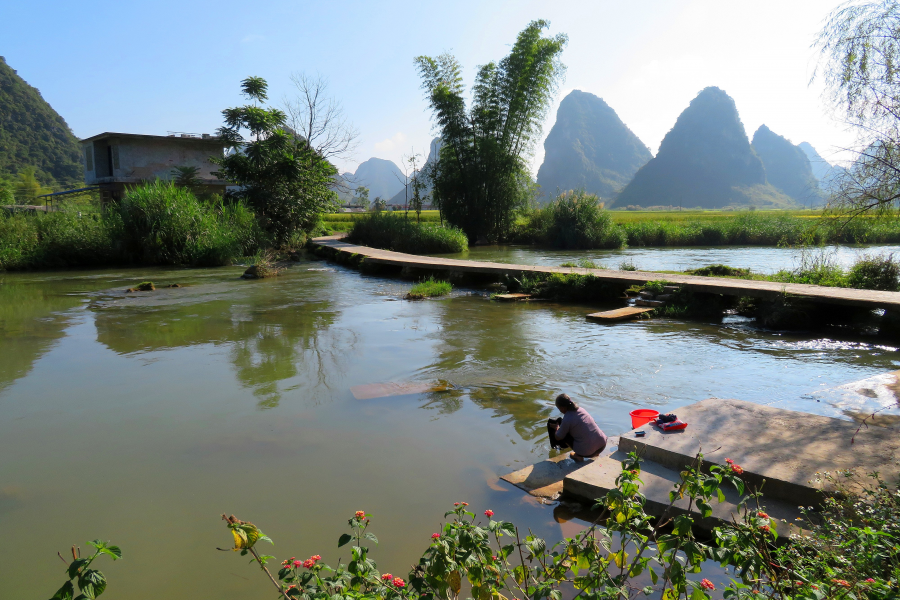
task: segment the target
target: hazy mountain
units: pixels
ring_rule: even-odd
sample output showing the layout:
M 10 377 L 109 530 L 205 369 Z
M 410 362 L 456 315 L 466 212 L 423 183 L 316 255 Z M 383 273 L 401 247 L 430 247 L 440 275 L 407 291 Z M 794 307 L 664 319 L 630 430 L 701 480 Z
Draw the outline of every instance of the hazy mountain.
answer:
M 767 181 L 773 186 L 804 205 L 819 204 L 822 200 L 822 195 L 816 178 L 813 173 L 810 162 L 805 152 L 785 138 L 773 132 L 765 125 L 761 125 L 753 136 L 752 147 L 760 158 L 765 168 Z
M 373 157 L 359 164 L 351 179 L 355 183 L 355 187 L 362 186 L 369 188 L 369 199 L 374 202 L 375 198 L 380 197 L 384 199 L 390 198 L 403 188 L 403 174 L 399 167 L 392 161 Z
M 420 170 L 438 159 L 441 145 L 441 138 L 435 138 L 431 141 L 428 155 Z M 409 196 L 410 198 L 412 194 L 411 185 L 408 196 L 406 192 L 405 188 L 402 184 L 399 191 L 387 203 L 391 205 L 405 205 Z M 431 186 L 428 181 L 424 181 L 425 185 L 424 193 L 431 195 Z M 430 196 L 425 202 L 425 204 L 431 204 Z
M 0 56 L 0 175 L 6 173 L 13 174 L 28 166 L 36 167 L 38 179 L 51 184 L 53 179 L 62 184 L 69 185 L 83 182 L 83 169 L 80 145 L 65 121 L 41 96 L 40 91 L 29 85 Z
M 718 87 L 708 87 L 700 92 L 678 118 L 675 124 L 662 141 L 657 155 L 639 170 L 615 201 L 616 206 L 636 205 L 643 206 L 670 205 L 690 207 L 717 208 L 736 205 L 776 206 L 785 207 L 794 205 L 793 200 L 767 183 L 763 163 L 753 150 L 739 117 L 734 100 Z
M 823 192 L 828 193 L 840 177 L 845 171 L 844 167 L 831 164 L 820 155 L 813 146 L 806 142 L 801 142 L 798 146 L 806 155 L 809 159 L 813 175 L 816 177 Z
M 652 158 L 651 152 L 622 121 L 611 107 L 602 99 L 592 94 L 575 90 L 563 99 L 558 109 L 556 121 L 544 142 L 545 156 L 536 178 L 546 198 L 554 196 L 558 190 L 563 191 L 582 189 L 602 197 L 609 197 L 624 187 L 639 169 Z

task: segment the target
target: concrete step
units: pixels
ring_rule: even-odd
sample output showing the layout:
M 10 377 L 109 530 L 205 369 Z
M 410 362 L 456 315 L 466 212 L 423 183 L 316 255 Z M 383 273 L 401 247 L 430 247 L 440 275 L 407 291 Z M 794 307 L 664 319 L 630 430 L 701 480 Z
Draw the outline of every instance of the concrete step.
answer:
M 634 301 L 636 306 L 646 307 L 650 307 L 654 308 L 663 306 L 666 303 L 656 300 L 652 300 L 638 299 Z
M 822 501 L 822 492 L 813 481 L 819 472 L 858 469 L 862 475 L 877 470 L 885 481 L 894 482 L 900 474 L 900 436 L 897 429 L 882 427 L 862 428 L 855 422 L 787 410 L 739 400 L 712 398 L 674 410 L 678 417 L 689 425 L 684 431 L 664 432 L 651 423 L 637 429 L 646 431 L 645 437 L 635 437 L 634 432 L 625 433 L 620 437 L 619 451 L 627 453 L 632 451 L 664 467 L 678 471 L 691 464 L 697 452 L 702 450 L 706 462 L 724 466 L 728 457 L 745 470 L 741 478 L 751 487 L 761 488 L 767 498 L 779 499 L 805 506 L 816 506 Z
M 621 462 L 629 455 L 620 449 L 613 454 L 596 459 L 589 465 L 567 474 L 563 481 L 563 495 L 584 500 L 595 500 L 604 496 L 607 492 L 616 487 L 615 480 L 622 470 Z M 679 472 L 650 461 L 645 461 L 641 464 L 640 491 L 646 498 L 645 511 L 652 516 L 661 516 L 670 505 L 669 494 L 680 481 Z M 727 501 L 721 503 L 714 499 L 711 504 L 713 512 L 712 516 L 703 519 L 695 510 L 690 511 L 695 518 L 696 525 L 702 530 L 709 531 L 735 518 L 742 519 L 742 511 L 737 507 L 740 499 L 734 487 L 730 484 L 722 488 Z M 778 524 L 777 530 L 780 536 L 787 536 L 789 532 L 788 523 L 796 525 L 801 514 L 797 506 L 780 500 L 766 498 L 760 501 L 769 517 L 785 521 Z M 679 499 L 674 505 L 670 514 L 684 514 L 688 512 L 688 499 Z

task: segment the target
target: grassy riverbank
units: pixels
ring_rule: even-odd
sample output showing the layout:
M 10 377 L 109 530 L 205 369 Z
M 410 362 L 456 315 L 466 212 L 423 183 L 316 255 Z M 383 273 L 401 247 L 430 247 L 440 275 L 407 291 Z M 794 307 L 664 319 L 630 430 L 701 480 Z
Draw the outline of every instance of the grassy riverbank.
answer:
M 553 205 L 524 212 L 518 216 L 508 242 L 566 248 L 674 247 L 683 246 L 766 246 L 791 245 L 900 243 L 900 219 L 863 216 L 850 220 L 812 210 L 768 211 L 644 211 L 588 210 L 571 207 L 568 211 Z M 330 232 L 351 231 L 356 223 L 367 218 L 371 213 L 341 213 L 324 215 L 323 226 Z M 423 211 L 419 220 L 425 224 L 440 224 L 440 211 Z M 398 211 L 388 214 L 405 219 L 404 214 Z M 415 221 L 415 213 L 410 213 L 409 220 Z
M 254 252 L 263 238 L 253 214 L 242 203 L 224 205 L 220 200 L 200 201 L 189 190 L 157 181 L 132 190 L 119 204 L 111 207 L 103 214 L 68 210 L 46 213 L 0 213 L 0 270 L 12 270 L 135 264 L 212 266 L 228 264 L 234 259 Z
M 367 218 L 353 220 L 349 235 L 349 239 L 358 244 L 373 247 L 414 254 L 433 254 L 465 252 L 468 248 L 468 241 L 464 233 L 457 228 L 433 222 L 419 222 L 386 212 L 368 214 Z

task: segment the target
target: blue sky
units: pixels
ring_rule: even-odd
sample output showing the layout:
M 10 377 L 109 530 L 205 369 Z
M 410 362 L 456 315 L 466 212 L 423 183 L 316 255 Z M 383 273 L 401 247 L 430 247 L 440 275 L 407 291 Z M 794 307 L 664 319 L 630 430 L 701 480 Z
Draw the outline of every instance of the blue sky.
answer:
M 268 79 L 272 101 L 291 93 L 290 73 L 323 74 L 329 81 L 331 90 L 361 133 L 355 159 L 339 165 L 343 171 L 372 156 L 398 161 L 412 148 L 425 153 L 434 131 L 413 63 L 414 56 L 452 51 L 464 65 L 467 84 L 471 82 L 477 65 L 504 57 L 518 32 L 532 19 L 550 19 L 551 33 L 566 32 L 571 40 L 562 57 L 569 70 L 543 132 L 551 128 L 559 99 L 574 88 L 601 95 L 654 153 L 679 114 L 702 87 L 717 85 L 734 97 L 749 136 L 762 123 L 796 143 L 807 140 L 829 159 L 843 159 L 840 149 L 852 145 L 852 136 L 822 102 L 820 84 L 809 84 L 817 59 L 810 46 L 826 15 L 839 3 L 829 0 L 775 0 L 731 1 L 684 0 L 502 1 L 411 2 L 201 1 L 62 2 L 8 0 L 0 4 L 0 55 L 48 100 L 80 138 L 112 130 L 163 135 L 168 131 L 213 132 L 221 123 L 221 109 L 241 103 L 238 81 L 251 74 Z M 539 143 L 533 161 L 536 171 L 543 154 Z

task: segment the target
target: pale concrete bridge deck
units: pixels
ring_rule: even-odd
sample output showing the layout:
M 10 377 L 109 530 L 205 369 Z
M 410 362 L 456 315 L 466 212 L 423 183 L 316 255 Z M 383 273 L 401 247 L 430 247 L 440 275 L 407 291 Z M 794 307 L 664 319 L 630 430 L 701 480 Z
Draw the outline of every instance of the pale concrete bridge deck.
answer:
M 813 302 L 873 309 L 878 308 L 900 312 L 900 292 L 894 292 L 827 287 L 804 284 L 789 284 L 776 282 L 697 276 L 641 271 L 628 271 L 508 264 L 414 255 L 356 245 L 348 242 L 339 235 L 312 239 L 313 244 L 346 253 L 365 256 L 367 262 L 426 270 L 484 274 L 518 276 L 524 273 L 566 273 L 589 274 L 609 282 L 621 284 L 625 287 L 644 284 L 650 281 L 665 280 L 697 292 L 766 299 L 774 299 L 786 293 Z

